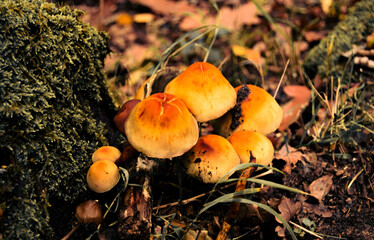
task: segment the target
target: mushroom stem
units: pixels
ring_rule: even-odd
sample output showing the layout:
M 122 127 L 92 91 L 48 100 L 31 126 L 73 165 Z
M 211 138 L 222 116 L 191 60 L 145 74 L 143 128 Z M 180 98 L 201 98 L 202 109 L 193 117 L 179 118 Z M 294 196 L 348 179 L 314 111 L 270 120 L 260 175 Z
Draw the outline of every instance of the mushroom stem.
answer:
M 217 240 L 226 240 L 227 238 L 227 234 L 230 229 L 232 224 L 235 219 L 236 215 L 239 213 L 240 203 L 238 202 L 235 202 L 231 203 L 230 207 L 227 213 L 220 232 L 219 233 L 216 239 Z M 242 172 L 237 183 L 236 187 L 235 192 L 243 191 L 246 187 L 247 181 L 246 179 L 250 177 L 254 173 L 257 168 L 258 167 L 249 167 Z M 256 159 L 254 157 L 251 161 L 252 163 L 256 163 Z
M 82 223 L 80 222 L 72 228 L 71 231 L 62 238 L 60 239 L 62 240 L 66 240 L 70 238 L 74 233 L 81 225 Z

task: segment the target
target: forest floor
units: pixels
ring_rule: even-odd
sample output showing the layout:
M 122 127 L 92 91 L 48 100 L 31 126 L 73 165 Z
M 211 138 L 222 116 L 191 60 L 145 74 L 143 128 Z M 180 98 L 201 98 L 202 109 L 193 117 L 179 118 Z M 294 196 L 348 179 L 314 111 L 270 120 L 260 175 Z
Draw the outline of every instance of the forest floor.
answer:
M 261 192 L 249 196 L 251 200 L 270 206 L 286 219 L 299 239 L 374 239 L 374 190 L 373 91 L 374 79 L 348 84 L 334 82 L 317 75 L 309 84 L 303 73 L 302 64 L 304 58 L 348 13 L 348 9 L 358 1 L 351 0 L 334 2 L 325 0 L 317 1 L 282 0 L 262 1 L 216 1 L 218 10 L 211 1 L 195 0 L 174 1 L 170 0 L 108 0 L 102 1 L 88 0 L 84 1 L 67 1 L 72 7 L 86 11 L 83 20 L 108 33 L 112 54 L 106 60 L 105 67 L 111 92 L 117 106 L 134 97 L 139 87 L 153 72 L 166 50 L 172 45 L 171 54 L 162 68 L 169 70 L 165 76 L 173 77 L 182 69 L 197 61 L 203 61 L 207 55 L 207 61 L 217 66 L 232 84 L 249 83 L 263 86 L 271 95 L 277 92 L 276 99 L 287 113 L 287 117 L 276 132 L 268 136 L 272 141 L 276 151 L 273 166 L 285 174 L 269 173 L 260 178 L 311 193 L 304 195 L 269 186 L 261 186 Z M 198 214 L 206 203 L 235 190 L 235 185 L 223 184 L 216 187 L 203 184 L 184 175 L 182 180 L 178 179 L 178 165 L 173 162 L 159 168 L 153 176 L 153 233 L 155 238 L 162 236 L 168 239 L 177 239 L 190 224 L 195 231 L 206 230 L 211 238 L 215 238 L 220 230 L 229 205 L 222 202 Z M 241 209 L 229 233 L 229 238 L 242 239 L 281 239 L 290 237 L 284 226 L 276 221 L 274 216 L 255 205 L 242 204 Z M 363 40 L 364 48 L 373 48 L 372 37 Z M 215 28 L 219 12 L 220 31 Z M 258 184 L 252 183 L 248 187 L 258 187 Z M 330 88 L 329 84 L 337 84 Z

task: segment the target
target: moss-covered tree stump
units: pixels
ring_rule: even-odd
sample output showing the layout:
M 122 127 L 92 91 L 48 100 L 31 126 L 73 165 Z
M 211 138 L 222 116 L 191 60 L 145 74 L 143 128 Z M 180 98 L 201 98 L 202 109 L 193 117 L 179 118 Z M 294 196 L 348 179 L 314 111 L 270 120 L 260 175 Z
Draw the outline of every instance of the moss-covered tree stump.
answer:
M 2 237 L 6 239 L 57 239 L 69 229 L 74 217 L 74 210 L 76 205 L 89 197 L 90 192 L 87 188 L 85 176 L 90 163 L 90 156 L 97 147 L 108 144 L 115 145 L 118 138 L 110 121 L 116 112 L 108 94 L 102 69 L 104 59 L 109 52 L 107 35 L 78 20 L 83 12 L 63 7 L 58 7 L 43 0 L 0 0 L 0 167 L 0 205 L 4 212 L 0 226 Z
M 354 44 L 359 45 L 367 39 L 365 38 L 374 31 L 374 0 L 362 0 L 357 3 L 349 12 L 346 18 L 337 25 L 330 34 L 308 53 L 303 63 L 303 67 L 308 76 L 312 79 L 317 73 L 323 78 L 327 77 L 342 78 L 346 80 L 352 77 L 349 65 L 347 67 L 347 59 L 342 58 L 342 54 L 348 51 L 352 50 Z M 360 75 L 361 75 L 359 71 L 352 75 L 354 80 L 359 81 Z M 369 76 L 374 77 L 373 71 L 369 71 Z M 331 52 L 328 51 L 331 45 Z

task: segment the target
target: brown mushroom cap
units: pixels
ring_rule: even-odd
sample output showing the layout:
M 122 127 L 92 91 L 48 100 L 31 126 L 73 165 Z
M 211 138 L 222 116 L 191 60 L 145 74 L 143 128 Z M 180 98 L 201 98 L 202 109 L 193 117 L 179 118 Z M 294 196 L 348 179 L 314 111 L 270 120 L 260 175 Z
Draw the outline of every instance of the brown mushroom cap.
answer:
M 101 160 L 94 162 L 90 167 L 88 171 L 86 179 L 89 187 L 92 190 L 98 193 L 102 193 L 106 192 L 110 190 L 118 183 L 120 179 L 120 175 L 119 170 L 116 164 L 111 161 L 107 160 Z
M 95 161 L 106 159 L 104 160 L 109 160 L 113 162 L 115 162 L 121 157 L 121 153 L 116 147 L 110 146 L 103 146 L 99 148 L 92 154 L 92 162 L 97 162 Z
M 228 140 L 218 135 L 211 134 L 200 137 L 198 141 L 194 147 L 183 156 L 183 162 L 185 166 L 187 174 L 200 180 L 206 183 L 215 183 L 233 168 L 240 163 L 239 157 L 235 150 Z
M 266 135 L 275 131 L 279 126 L 283 117 L 283 110 L 271 95 L 263 89 L 254 85 L 248 84 L 249 92 L 248 96 L 244 100 L 239 103 L 237 103 L 235 107 L 213 123 L 215 131 L 220 135 L 226 137 L 237 131 L 245 130 L 258 132 Z M 233 116 L 238 125 L 234 125 L 232 120 Z M 239 92 L 239 90 L 242 86 L 235 87 L 236 92 Z
M 124 126 L 125 121 L 133 108 L 135 108 L 133 107 L 141 101 L 138 99 L 131 99 L 133 100 L 126 101 L 121 107 L 118 111 L 113 120 L 118 130 L 124 135 L 125 135 Z
M 240 163 L 249 163 L 252 157 L 256 158 L 256 163 L 266 166 L 270 164 L 273 159 L 274 154 L 274 150 L 273 146 L 271 142 L 267 137 L 260 133 L 256 132 L 247 131 L 243 130 L 244 131 L 238 131 L 232 134 L 228 139 L 238 154 L 240 158 Z
M 157 93 L 148 97 L 135 106 L 128 117 L 125 123 L 125 130 L 128 141 L 135 149 L 149 157 L 162 158 L 172 158 L 181 155 L 187 151 L 197 142 L 199 134 L 198 126 L 196 120 L 181 100 L 173 95 L 165 93 Z
M 99 224 L 102 222 L 103 218 L 102 210 L 101 206 L 97 201 L 91 200 L 87 200 L 76 207 L 76 211 L 75 215 L 78 220 L 78 222 L 85 223 L 94 223 Z
M 165 92 L 172 94 L 180 98 L 195 117 L 198 122 L 206 122 L 221 116 L 234 106 L 236 102 L 236 94 L 234 89 L 228 81 L 214 65 L 204 62 L 197 62 L 188 67 L 187 69 L 174 79 L 165 87 Z

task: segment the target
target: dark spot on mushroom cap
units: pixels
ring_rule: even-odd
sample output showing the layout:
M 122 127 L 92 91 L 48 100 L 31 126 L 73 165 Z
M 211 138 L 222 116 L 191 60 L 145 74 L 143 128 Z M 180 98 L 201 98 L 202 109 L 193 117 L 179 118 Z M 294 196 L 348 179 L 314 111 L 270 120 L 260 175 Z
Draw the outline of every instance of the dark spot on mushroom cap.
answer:
M 200 163 L 201 162 L 201 158 L 196 158 L 194 161 L 194 163 Z
M 230 110 L 231 112 L 231 116 L 232 120 L 230 125 L 230 129 L 233 130 L 235 130 L 240 124 L 243 120 L 239 120 L 242 115 L 241 106 L 242 101 L 247 98 L 250 93 L 250 90 L 247 85 L 243 84 L 239 89 L 237 92 L 237 100 L 235 106 Z
M 201 148 L 204 149 L 203 153 L 205 153 L 205 152 L 214 150 L 214 148 L 213 148 L 207 143 L 206 143 L 204 139 L 199 140 L 201 141 L 200 144 Z

